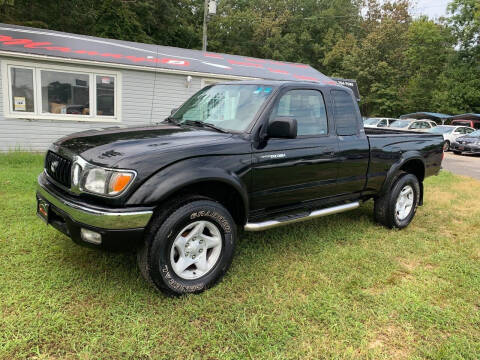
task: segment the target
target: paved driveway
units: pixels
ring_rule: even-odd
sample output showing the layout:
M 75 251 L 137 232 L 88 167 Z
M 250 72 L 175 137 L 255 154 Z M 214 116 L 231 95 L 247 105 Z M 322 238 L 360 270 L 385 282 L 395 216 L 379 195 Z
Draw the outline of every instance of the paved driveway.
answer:
M 461 175 L 469 176 L 480 180 L 480 156 L 476 155 L 456 155 L 451 152 L 447 152 L 444 159 L 442 163 L 442 167 L 447 170 L 453 173 Z

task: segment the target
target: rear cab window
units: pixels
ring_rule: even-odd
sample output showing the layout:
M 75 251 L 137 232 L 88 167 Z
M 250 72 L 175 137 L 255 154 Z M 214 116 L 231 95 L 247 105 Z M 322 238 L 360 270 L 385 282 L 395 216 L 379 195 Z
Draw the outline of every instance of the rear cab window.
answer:
M 359 130 L 358 125 L 358 112 L 352 97 L 348 92 L 341 90 L 331 90 L 331 94 L 333 99 L 333 104 L 335 120 L 337 135 L 342 136 L 346 136 L 357 135 Z

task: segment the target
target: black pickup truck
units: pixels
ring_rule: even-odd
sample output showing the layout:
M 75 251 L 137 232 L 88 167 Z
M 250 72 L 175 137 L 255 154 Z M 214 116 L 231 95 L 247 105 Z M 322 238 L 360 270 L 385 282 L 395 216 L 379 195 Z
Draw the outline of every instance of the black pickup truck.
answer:
M 357 208 L 363 200 L 374 199 L 374 216 L 376 221 L 390 228 L 404 228 L 410 223 L 423 199 L 423 181 L 425 177 L 438 174 L 443 156 L 441 135 L 396 131 L 385 129 L 364 129 L 358 107 L 351 90 L 338 85 L 303 82 L 280 82 L 258 81 L 222 83 L 202 89 L 160 123 L 143 127 L 121 127 L 77 133 L 54 142 L 46 154 L 45 169 L 38 179 L 38 216 L 80 244 L 110 247 L 123 240 L 138 244 L 137 258 L 140 269 L 145 278 L 160 290 L 173 295 L 199 292 L 213 285 L 223 276 L 231 263 L 239 230 L 258 231 Z

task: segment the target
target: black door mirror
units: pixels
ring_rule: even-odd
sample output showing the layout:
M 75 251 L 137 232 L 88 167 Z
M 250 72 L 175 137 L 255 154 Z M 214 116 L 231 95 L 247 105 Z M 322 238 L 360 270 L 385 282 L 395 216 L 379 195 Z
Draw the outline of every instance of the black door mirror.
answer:
M 271 138 L 296 138 L 297 134 L 297 120 L 291 117 L 277 117 L 269 122 L 267 132 L 267 136 Z
M 171 111 L 171 115 L 172 115 L 179 109 L 177 108 L 173 108 Z

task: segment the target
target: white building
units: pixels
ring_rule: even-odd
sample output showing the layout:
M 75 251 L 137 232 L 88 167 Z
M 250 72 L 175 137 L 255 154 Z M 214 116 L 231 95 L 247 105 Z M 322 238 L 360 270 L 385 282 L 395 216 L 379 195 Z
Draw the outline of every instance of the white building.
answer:
M 0 151 L 19 149 L 37 151 L 45 150 L 52 141 L 67 134 L 88 129 L 121 125 L 136 125 L 160 122 L 194 93 L 207 84 L 224 80 L 238 80 L 255 78 L 331 82 L 329 78 L 307 65 L 252 58 L 184 49 L 98 38 L 4 24 L 0 24 Z

